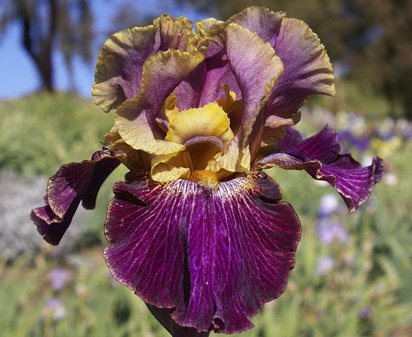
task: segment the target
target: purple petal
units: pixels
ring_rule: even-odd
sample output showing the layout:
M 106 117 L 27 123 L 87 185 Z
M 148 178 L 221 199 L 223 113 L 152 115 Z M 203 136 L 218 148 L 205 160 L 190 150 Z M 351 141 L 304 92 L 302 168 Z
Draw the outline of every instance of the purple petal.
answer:
M 265 168 L 276 166 L 284 169 L 301 170 L 306 170 L 314 179 L 326 181 L 332 185 L 342 197 L 350 210 L 353 211 L 368 199 L 373 189 L 375 184 L 379 182 L 382 177 L 383 171 L 383 161 L 378 157 L 374 157 L 371 165 L 367 167 L 363 167 L 348 154 L 340 154 L 341 150 L 336 132 L 328 125 L 317 134 L 304 140 L 303 140 L 298 131 L 289 128 L 286 136 L 279 144 L 278 152 L 270 155 L 260 160 L 256 167 Z
M 250 7 L 229 19 L 229 21 L 238 23 L 252 31 L 256 32 L 261 38 L 270 43 L 284 64 L 284 71 L 279 78 L 268 102 L 267 109 L 267 114 L 286 115 L 296 112 L 309 95 L 318 94 L 335 95 L 334 80 L 332 66 L 324 48 L 318 38 L 306 24 L 299 20 L 285 18 L 283 12 L 274 12 L 262 7 Z
M 210 41 L 211 46 L 208 50 L 205 60 L 205 72 L 203 76 L 203 82 L 198 101 L 199 106 L 203 106 L 220 98 L 224 95 L 224 91 L 222 88 L 222 84 L 227 84 L 231 90 L 235 92 L 238 99 L 242 97 L 238 82 L 237 81 L 228 61 L 228 57 L 226 51 L 226 37 L 223 30 L 220 34 L 216 35 L 212 41 Z
M 257 116 L 263 108 L 276 81 L 283 69 L 282 63 L 269 44 L 265 43 L 258 35 L 235 23 L 231 23 L 225 27 L 221 42 L 224 50 L 224 63 L 229 65 L 227 71 L 232 74 L 239 92 L 243 105 L 242 114 L 237 117 L 231 116 L 231 127 L 235 136 L 221 157 L 217 159 L 220 167 L 230 172 L 250 170 L 250 156 L 255 154 L 260 145 L 260 138 L 251 135 L 253 129 L 263 130 L 265 121 Z M 217 82 L 213 85 L 222 84 L 222 78 L 207 73 L 208 79 L 214 78 Z M 254 142 L 255 138 L 259 142 Z M 227 79 L 226 72 L 224 76 Z M 230 84 L 229 88 L 233 90 Z M 202 100 L 204 96 L 202 91 Z
M 151 25 L 144 27 L 134 27 L 114 34 L 105 42 L 100 51 L 95 73 L 95 82 L 93 86 L 93 97 L 95 104 L 99 105 L 106 112 L 116 108 L 126 100 L 134 97 L 138 94 L 142 84 L 143 69 L 143 65 L 148 58 L 156 52 L 171 49 L 186 50 L 189 38 L 192 34 L 192 25 L 189 20 L 182 18 L 175 19 L 164 14 Z
M 102 47 L 100 51 L 95 73 L 95 81 L 93 87 L 93 98 L 94 102 L 107 112 L 114 109 L 127 99 L 134 97 L 138 92 L 141 85 L 142 69 L 145 61 L 156 49 L 156 39 L 157 27 L 152 26 L 146 27 L 136 27 L 122 31 L 112 35 L 105 43 Z
M 210 46 L 206 54 L 205 61 L 187 78 L 174 90 L 178 100 L 177 104 L 180 109 L 202 106 L 212 101 L 218 100 L 224 95 L 223 84 L 228 85 L 230 89 L 236 93 L 237 100 L 243 98 L 243 109 L 242 118 L 237 120 L 232 115 L 231 120 L 231 127 L 235 134 L 235 138 L 227 152 L 231 153 L 230 157 L 221 161 L 223 167 L 231 172 L 236 168 L 228 167 L 228 163 L 236 163 L 242 159 L 231 158 L 240 152 L 238 148 L 243 148 L 253 128 L 258 129 L 263 128 L 265 120 L 256 118 L 269 97 L 272 88 L 283 69 L 282 63 L 275 54 L 273 48 L 267 44 L 255 33 L 235 23 L 224 25 L 218 22 L 211 25 L 207 22 L 196 26 L 201 35 L 209 31 Z M 251 144 L 252 151 L 260 145 Z M 261 139 L 258 137 L 250 137 L 250 139 Z
M 296 129 L 288 128 L 286 136 L 278 142 L 279 151 L 288 153 L 291 152 L 298 152 L 306 158 L 316 159 L 326 163 L 334 161 L 341 151 L 338 141 L 338 136 L 332 128 L 327 125 L 319 132 L 303 141 L 301 134 Z
M 206 60 L 197 67 L 174 89 L 173 93 L 177 96 L 177 100 L 176 104 L 177 108 L 181 111 L 191 108 L 195 108 L 201 106 L 201 96 L 204 85 L 208 71 L 207 68 L 207 63 L 210 62 Z M 219 86 L 218 84 L 215 91 L 219 91 Z M 214 88 L 216 87 L 206 86 L 209 88 Z
M 83 206 L 88 209 L 94 208 L 98 191 L 104 181 L 120 163 L 108 150 L 94 152 L 91 160 L 86 160 L 79 163 L 73 163 L 61 166 L 55 175 L 49 179 L 47 187 L 47 194 L 45 198 L 46 205 L 32 210 L 31 217 L 39 232 L 47 242 L 54 245 L 58 244 L 71 222 L 73 216 L 79 204 L 83 199 Z
M 253 32 L 256 32 L 263 40 L 267 42 L 271 42 L 271 45 L 274 46 L 275 38 L 279 33 L 280 26 L 282 19 L 287 15 L 283 12 L 273 12 L 267 8 L 261 7 L 251 6 L 236 14 L 227 20 L 231 22 L 237 23 L 248 29 Z
M 197 31 L 202 35 L 206 35 L 209 40 L 209 47 L 205 55 L 205 62 L 176 88 L 175 92 L 179 98 L 177 104 L 180 110 L 195 107 L 203 106 L 224 96 L 223 84 L 227 84 L 231 90 L 235 92 L 237 99 L 241 99 L 246 89 L 256 87 L 256 96 L 259 96 L 259 86 L 265 87 L 275 76 L 277 77 L 279 70 L 278 64 L 269 64 L 272 60 L 268 60 L 268 55 L 273 53 L 272 48 L 265 46 L 259 37 L 238 25 L 225 25 L 220 22 L 208 19 L 197 23 Z M 239 68 L 234 68 L 231 62 L 236 62 L 235 67 L 239 65 Z M 262 72 L 261 67 L 269 71 L 266 73 Z M 263 58 L 255 58 L 256 54 Z M 251 81 L 245 85 L 244 81 Z M 233 28 L 236 26 L 241 29 Z M 250 69 L 251 66 L 256 69 Z M 247 46 L 246 50 L 243 46 Z
M 109 175 L 118 167 L 120 163 L 118 159 L 111 157 L 111 154 L 106 151 L 98 151 L 93 154 L 91 161 L 95 161 L 95 167 L 88 187 L 82 198 L 82 206 L 86 209 L 90 210 L 95 208 L 96 201 L 99 190 L 101 186 Z
M 107 239 L 111 245 L 105 250 L 106 261 L 114 277 L 134 291 L 147 303 L 158 308 L 169 308 L 172 318 L 179 326 L 196 328 L 200 332 L 212 331 L 230 333 L 243 331 L 253 326 L 250 318 L 267 302 L 281 295 L 285 288 L 290 271 L 294 265 L 295 253 L 300 237 L 300 222 L 290 205 L 280 201 L 281 195 L 278 185 L 262 172 L 220 183 L 216 190 L 203 188 L 197 184 L 189 181 L 179 180 L 165 184 L 157 184 L 143 177 L 130 177 L 131 183 L 116 183 L 115 188 L 115 197 L 110 204 L 105 226 Z
M 242 147 L 244 146 L 246 139 L 250 134 L 260 111 L 265 104 L 269 94 L 283 70 L 283 64 L 275 54 L 273 49 L 255 34 L 240 25 L 234 24 L 229 24 L 226 29 L 227 41 L 226 47 L 229 63 L 239 85 L 243 100 L 243 109 L 241 125 L 239 127 L 239 131 L 235 137 L 238 137 Z M 264 120 L 261 127 L 264 128 Z
M 241 93 L 234 74 L 230 66 L 226 52 L 226 40 L 224 26 L 220 25 L 218 31 L 214 33 L 213 37 L 209 36 L 209 47 L 206 53 L 204 62 L 189 75 L 174 91 L 178 98 L 177 103 L 178 110 L 184 110 L 190 108 L 203 106 L 211 102 L 216 101 L 225 95 L 222 85 L 227 84 L 236 94 L 237 99 L 241 99 Z
M 37 227 L 37 231 L 41 234 L 44 240 L 50 244 L 54 245 L 58 245 L 60 241 L 70 224 L 80 202 L 81 201 L 77 199 L 73 201 L 72 206 L 68 209 L 63 218 L 56 216 L 51 209 L 49 205 L 33 209 L 31 213 L 31 219 Z
M 335 93 L 333 69 L 324 47 L 320 42 L 317 36 L 304 22 L 294 19 L 283 19 L 278 34 L 272 43 L 275 49 L 276 53 L 281 59 L 284 64 L 285 69 L 275 87 L 268 102 L 267 109 L 269 114 L 277 114 L 294 112 L 298 110 L 304 102 L 307 97 L 314 94 L 319 94 L 334 95 Z

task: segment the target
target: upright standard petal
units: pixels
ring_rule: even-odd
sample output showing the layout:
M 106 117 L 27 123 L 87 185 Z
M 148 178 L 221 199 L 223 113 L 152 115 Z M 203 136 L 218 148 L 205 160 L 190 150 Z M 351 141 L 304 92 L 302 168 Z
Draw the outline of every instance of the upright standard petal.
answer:
M 274 12 L 262 7 L 250 7 L 232 17 L 228 21 L 237 23 L 257 33 L 261 38 L 270 43 L 284 64 L 284 70 L 275 86 L 267 105 L 267 115 L 275 114 L 280 116 L 284 114 L 295 113 L 309 95 L 318 94 L 335 95 L 333 69 L 324 47 L 315 33 L 311 30 L 307 24 L 300 20 L 285 18 L 284 12 Z
M 100 50 L 95 72 L 95 80 L 92 91 L 94 103 L 100 106 L 106 112 L 116 108 L 127 99 L 134 97 L 140 89 L 143 64 L 150 55 L 155 51 L 156 35 L 158 28 L 153 25 L 145 27 L 135 27 L 113 34 L 104 44 Z
M 296 112 L 304 102 L 307 97 L 314 94 L 319 94 L 334 95 L 335 93 L 333 69 L 329 58 L 317 35 L 311 30 L 307 24 L 300 20 L 284 18 L 281 22 L 280 26 L 279 33 L 273 40 L 272 44 L 277 54 L 281 59 L 284 64 L 285 69 L 275 87 L 268 102 L 267 109 L 268 114 L 277 114 L 279 115 Z
M 383 161 L 378 157 L 374 157 L 371 165 L 367 167 L 363 167 L 348 154 L 341 154 L 341 150 L 336 132 L 327 125 L 318 134 L 303 140 L 299 132 L 289 127 L 287 133 L 284 139 L 278 143 L 278 149 L 276 153 L 273 153 L 262 159 L 257 164 L 257 168 L 267 168 L 275 166 L 290 170 L 306 170 L 314 179 L 326 181 L 334 187 L 343 198 L 350 211 L 353 211 L 368 199 L 376 183 L 380 182 L 383 172 Z
M 170 49 L 183 50 L 188 49 L 189 40 L 192 36 L 192 22 L 183 17 L 175 19 L 168 15 L 163 14 L 149 26 L 143 27 L 135 27 L 121 31 L 112 35 L 104 44 L 100 50 L 95 73 L 95 80 L 92 91 L 94 102 L 107 112 L 116 108 L 126 100 L 135 97 L 139 92 L 142 82 L 142 78 L 143 66 L 146 60 L 157 51 L 165 51 Z
M 257 33 L 265 42 L 269 42 L 273 46 L 275 45 L 273 40 L 279 33 L 280 26 L 282 19 L 287 15 L 283 12 L 274 12 L 267 8 L 255 6 L 251 6 L 236 14 L 229 18 L 227 22 L 233 22 L 239 24 L 253 32 Z
M 238 83 L 241 93 L 243 101 L 243 110 L 241 124 L 234 128 L 239 130 L 236 135 L 239 139 L 242 147 L 244 146 L 260 111 L 266 103 L 270 93 L 275 85 L 284 68 L 282 62 L 268 43 L 266 43 L 256 34 L 237 24 L 229 24 L 226 29 L 226 45 L 228 60 Z M 246 50 L 244 46 L 249 46 Z
M 256 123 L 258 115 L 266 103 L 270 93 L 278 78 L 283 70 L 283 65 L 271 46 L 263 41 L 258 35 L 237 24 L 231 23 L 226 28 L 226 50 L 228 61 L 238 84 L 243 102 L 243 111 L 239 120 L 231 120 L 231 127 L 234 132 L 235 136 L 228 148 L 221 158 L 217 159 L 218 165 L 230 172 L 250 170 L 250 166 L 249 137 L 254 127 L 259 127 Z M 264 120 L 261 124 L 262 130 L 264 126 Z M 249 46 L 245 51 L 244 46 Z
M 136 292 L 146 303 L 159 308 L 169 308 L 173 320 L 182 327 L 192 327 L 201 332 L 213 331 L 228 333 L 240 332 L 252 327 L 250 319 L 264 303 L 278 297 L 284 291 L 290 271 L 294 265 L 295 252 L 300 238 L 300 222 L 290 205 L 280 201 L 281 195 L 278 185 L 262 172 L 220 183 L 216 189 L 207 189 L 189 181 L 179 180 L 165 184 L 158 184 L 144 177 L 129 175 L 130 183 L 116 183 L 115 188 L 115 197 L 110 204 L 105 226 L 107 239 L 111 245 L 105 250 L 106 261 L 113 275 L 116 279 Z
M 236 93 L 236 98 L 241 98 L 240 90 L 238 84 L 228 61 L 226 50 L 225 24 L 216 20 L 209 19 L 196 24 L 197 31 L 201 37 L 205 39 L 208 43 L 208 48 L 205 52 L 205 61 L 196 69 L 174 90 L 178 98 L 177 105 L 180 110 L 201 107 L 211 102 L 217 101 L 225 95 L 225 92 L 221 86 L 225 85 L 229 86 L 232 91 Z
M 114 157 L 112 152 L 105 150 L 94 153 L 91 160 L 86 160 L 79 163 L 73 163 L 61 166 L 55 175 L 49 179 L 45 199 L 46 205 L 32 210 L 31 214 L 31 218 L 36 225 L 39 232 L 47 242 L 54 245 L 58 244 L 71 222 L 73 216 L 81 201 L 83 201 L 83 206 L 88 209 L 94 208 L 98 191 L 104 181 L 120 163 L 118 159 Z

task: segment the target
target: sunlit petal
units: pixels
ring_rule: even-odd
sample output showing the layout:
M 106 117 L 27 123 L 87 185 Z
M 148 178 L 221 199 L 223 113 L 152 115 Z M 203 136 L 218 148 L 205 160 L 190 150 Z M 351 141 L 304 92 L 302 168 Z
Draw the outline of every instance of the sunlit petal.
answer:
M 367 167 L 363 167 L 348 154 L 341 154 L 337 136 L 334 130 L 327 126 L 317 134 L 304 140 L 296 130 L 289 129 L 287 134 L 283 141 L 279 143 L 279 147 L 278 151 L 260 160 L 257 166 L 263 168 L 267 168 L 275 166 L 290 170 L 305 170 L 314 178 L 318 180 L 324 180 L 331 184 L 338 192 L 342 197 L 350 210 L 353 211 L 368 199 L 376 183 L 380 182 L 383 172 L 383 161 L 378 157 L 374 157 L 371 165 Z

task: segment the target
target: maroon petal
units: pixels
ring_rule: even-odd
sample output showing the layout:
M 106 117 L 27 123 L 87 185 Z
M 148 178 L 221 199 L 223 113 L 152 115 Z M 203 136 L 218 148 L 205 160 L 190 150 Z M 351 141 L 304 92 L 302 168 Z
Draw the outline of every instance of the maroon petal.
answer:
M 101 186 L 109 175 L 119 166 L 120 162 L 117 158 L 111 157 L 111 153 L 107 151 L 98 151 L 94 153 L 91 160 L 95 162 L 95 167 L 88 187 L 82 199 L 82 206 L 86 209 L 94 209 L 96 203 L 97 195 Z
M 45 199 L 46 205 L 32 210 L 31 215 L 31 219 L 36 225 L 39 232 L 47 242 L 54 245 L 58 244 L 71 222 L 73 216 L 80 202 L 83 201 L 83 206 L 87 209 L 94 209 L 98 191 L 103 182 L 120 163 L 109 150 L 106 150 L 94 152 L 91 160 L 86 160 L 79 163 L 72 163 L 61 166 L 55 175 L 49 179 Z
M 200 332 L 214 331 L 228 333 L 240 332 L 252 327 L 251 317 L 267 302 L 280 296 L 285 288 L 290 271 L 294 265 L 295 253 L 300 237 L 300 223 L 291 206 L 280 201 L 281 195 L 278 185 L 263 173 L 253 173 L 247 176 L 220 183 L 217 189 L 206 189 L 190 181 L 179 180 L 165 184 L 157 184 L 143 177 L 135 177 L 132 183 L 116 183 L 115 188 L 115 197 L 110 204 L 105 226 L 107 239 L 111 245 L 105 250 L 106 261 L 115 278 L 138 294 L 146 303 L 159 308 L 169 308 L 173 320 L 180 326 L 196 328 Z
M 33 209 L 31 213 L 31 219 L 37 227 L 37 231 L 41 234 L 44 240 L 50 244 L 54 245 L 58 245 L 60 241 L 70 224 L 80 202 L 80 200 L 75 200 L 67 211 L 63 219 L 56 216 L 51 209 L 49 205 Z
M 208 337 L 211 332 L 199 332 L 194 328 L 183 327 L 178 325 L 172 318 L 171 315 L 173 310 L 169 309 L 159 308 L 146 303 L 149 310 L 153 315 L 162 325 L 173 337 Z
M 263 168 L 267 168 L 277 166 L 284 169 L 301 170 L 306 170 L 314 179 L 326 181 L 334 187 L 342 197 L 350 210 L 353 211 L 368 199 L 373 189 L 375 184 L 379 182 L 383 173 L 383 161 L 378 157 L 374 157 L 371 165 L 367 167 L 363 167 L 348 154 L 341 154 L 341 150 L 336 132 L 328 125 L 317 134 L 304 140 L 303 140 L 298 131 L 288 128 L 287 135 L 279 144 L 278 152 L 270 155 L 260 160 L 256 167 Z

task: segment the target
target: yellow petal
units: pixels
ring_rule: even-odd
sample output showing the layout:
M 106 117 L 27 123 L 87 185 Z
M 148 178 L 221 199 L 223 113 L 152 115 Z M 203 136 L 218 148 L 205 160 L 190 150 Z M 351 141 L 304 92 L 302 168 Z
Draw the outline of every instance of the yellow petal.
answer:
M 149 171 L 151 166 L 151 156 L 147 153 L 140 150 L 136 150 L 132 148 L 127 144 L 124 141 L 120 136 L 115 126 L 104 136 L 105 146 L 109 148 L 109 149 L 118 153 L 117 157 L 125 166 L 131 170 Z
M 226 96 L 222 98 L 217 101 L 218 103 L 223 109 L 225 111 L 229 114 L 232 109 L 233 109 L 233 105 L 235 104 L 236 100 L 236 93 L 230 90 L 229 86 L 227 84 L 223 84 L 222 87 L 224 89 L 225 93 Z
M 153 156 L 152 161 L 151 176 L 153 180 L 160 182 L 167 182 L 179 179 L 180 178 L 188 179 L 190 174 L 190 167 L 191 165 L 190 158 L 187 152 L 183 151 L 174 154 L 166 155 Z

